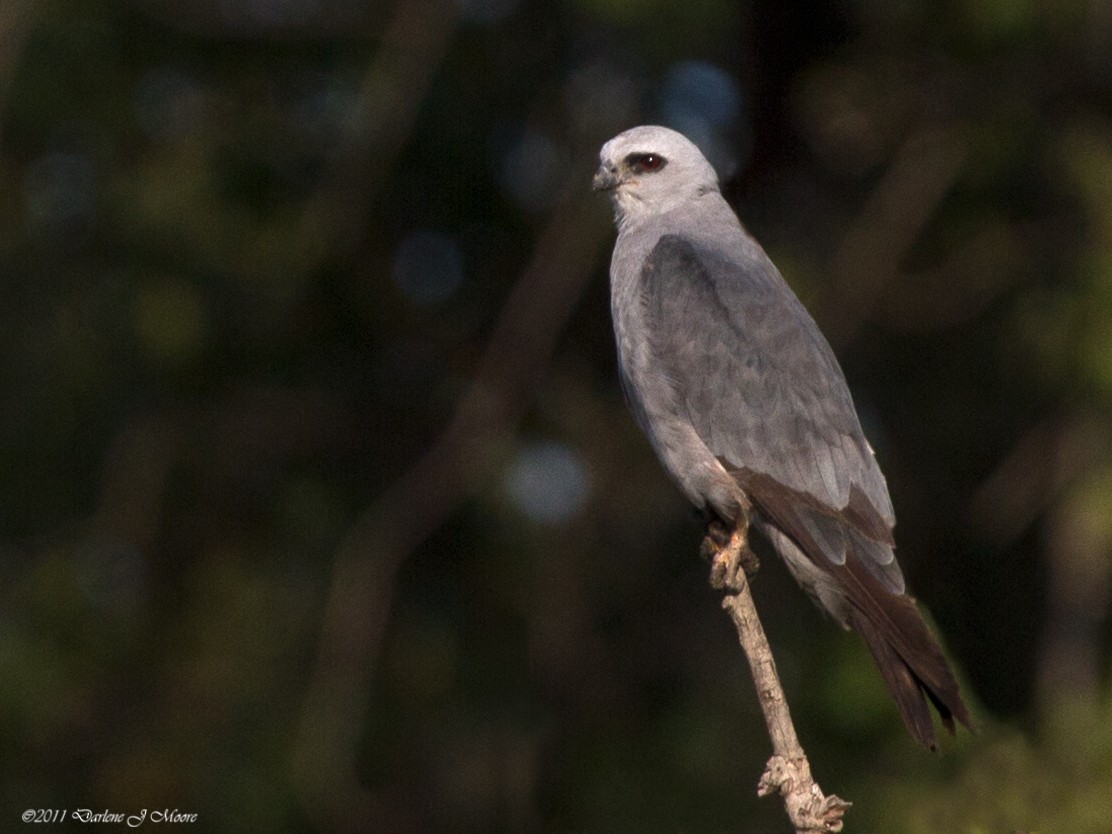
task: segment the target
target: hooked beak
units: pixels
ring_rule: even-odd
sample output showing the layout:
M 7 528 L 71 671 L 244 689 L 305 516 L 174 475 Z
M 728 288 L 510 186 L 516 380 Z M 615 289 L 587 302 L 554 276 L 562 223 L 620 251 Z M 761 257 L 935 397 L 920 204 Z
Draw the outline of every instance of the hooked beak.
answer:
M 592 184 L 593 190 L 598 191 L 611 191 L 619 185 L 619 180 L 614 169 L 609 169 L 604 165 L 600 166 L 593 179 Z

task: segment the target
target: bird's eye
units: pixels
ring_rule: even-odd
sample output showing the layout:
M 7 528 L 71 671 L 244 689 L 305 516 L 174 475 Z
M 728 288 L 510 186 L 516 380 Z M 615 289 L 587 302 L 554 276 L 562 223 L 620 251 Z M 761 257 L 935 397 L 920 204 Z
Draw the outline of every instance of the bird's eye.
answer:
M 666 163 L 665 158 L 657 154 L 647 153 L 630 154 L 627 160 L 630 168 L 635 174 L 650 173 L 657 172 L 663 168 Z

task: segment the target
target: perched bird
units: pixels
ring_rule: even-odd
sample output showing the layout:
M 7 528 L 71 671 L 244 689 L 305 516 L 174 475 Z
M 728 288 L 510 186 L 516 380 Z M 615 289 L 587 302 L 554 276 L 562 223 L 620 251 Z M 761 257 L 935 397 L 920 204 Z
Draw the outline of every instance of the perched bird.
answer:
M 970 717 L 940 647 L 905 590 L 904 578 L 894 556 L 894 515 L 885 480 L 861 428 L 844 376 L 826 340 L 758 243 L 747 233 L 721 194 L 716 173 L 691 140 L 663 126 L 641 126 L 622 133 L 603 145 L 593 187 L 611 196 L 618 232 L 610 269 L 613 317 L 622 386 L 633 414 L 670 476 L 708 520 L 708 538 L 744 534 L 749 524 L 766 537 L 804 590 L 843 627 L 859 632 L 873 656 L 911 734 L 926 747 L 936 748 L 936 734 L 929 703 L 952 734 L 955 719 L 970 727 Z

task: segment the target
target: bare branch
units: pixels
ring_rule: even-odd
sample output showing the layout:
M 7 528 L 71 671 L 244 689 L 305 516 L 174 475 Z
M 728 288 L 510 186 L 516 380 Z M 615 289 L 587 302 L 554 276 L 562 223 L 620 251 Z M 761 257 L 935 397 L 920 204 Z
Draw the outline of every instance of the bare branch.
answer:
M 774 751 L 758 784 L 758 796 L 781 793 L 787 814 L 798 834 L 842 831 L 842 817 L 851 804 L 834 795 L 826 796 L 812 777 L 809 762 L 797 736 L 768 641 L 758 616 L 744 568 L 755 564 L 755 557 L 748 548 L 747 529 L 744 525 L 736 530 L 714 558 L 711 581 L 714 586 L 735 591 L 724 598 L 723 604 L 737 628 L 739 639 L 748 660 Z

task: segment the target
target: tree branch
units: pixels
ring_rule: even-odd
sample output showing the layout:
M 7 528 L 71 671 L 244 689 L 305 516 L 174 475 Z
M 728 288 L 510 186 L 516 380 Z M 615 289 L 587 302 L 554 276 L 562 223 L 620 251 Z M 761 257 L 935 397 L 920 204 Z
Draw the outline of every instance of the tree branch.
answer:
M 730 590 L 722 604 L 735 624 L 753 676 L 760 704 L 772 743 L 773 753 L 758 784 L 758 796 L 766 796 L 777 792 L 782 795 L 786 811 L 798 834 L 842 831 L 842 816 L 851 804 L 834 795 L 825 796 L 812 777 L 809 762 L 797 736 L 768 641 L 758 616 L 746 574 L 749 569 L 755 570 L 756 558 L 749 549 L 747 541 L 747 525 L 742 524 L 715 554 L 710 583 L 717 588 Z

